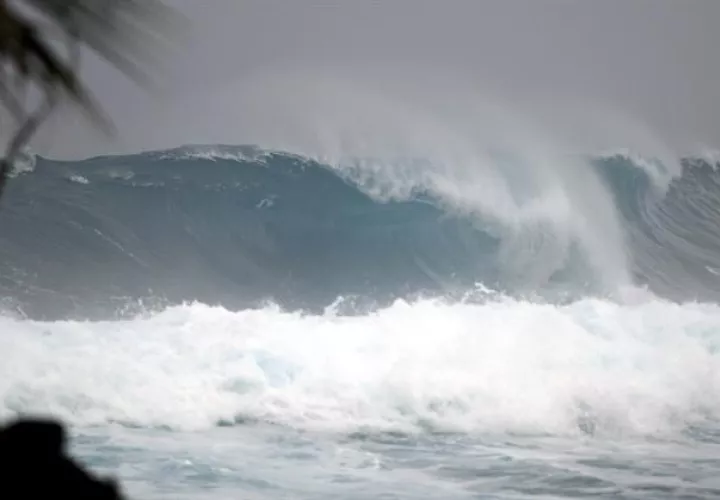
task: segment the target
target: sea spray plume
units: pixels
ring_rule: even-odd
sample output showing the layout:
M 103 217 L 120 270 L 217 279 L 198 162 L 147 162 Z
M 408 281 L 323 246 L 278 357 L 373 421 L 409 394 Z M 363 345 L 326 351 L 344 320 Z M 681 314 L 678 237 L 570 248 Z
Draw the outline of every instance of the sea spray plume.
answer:
M 147 83 L 148 79 L 144 68 L 147 62 L 146 57 L 157 45 L 158 37 L 147 33 L 156 34 L 160 18 L 164 22 L 179 19 L 171 10 L 157 0 L 29 0 L 19 1 L 3 0 L 0 4 L 0 59 L 4 64 L 0 84 L 0 101 L 17 129 L 8 140 L 4 158 L 0 166 L 0 196 L 4 191 L 14 160 L 42 124 L 57 106 L 65 102 L 77 105 L 93 123 L 109 134 L 113 126 L 78 75 L 81 49 L 87 47 L 126 75 L 139 83 Z
M 453 212 L 477 216 L 504 241 L 508 272 L 536 281 L 529 286 L 548 281 L 573 251 L 582 254 L 604 289 L 610 290 L 630 283 L 624 237 L 609 193 L 587 160 L 570 156 L 563 140 L 544 133 L 542 125 L 504 101 L 486 97 L 474 89 L 437 84 L 443 92 L 403 79 L 407 85 L 384 85 L 385 79 L 350 81 L 342 78 L 291 72 L 260 78 L 246 85 L 236 100 L 249 116 L 273 116 L 272 126 L 266 119 L 253 120 L 254 136 L 261 145 L 299 153 L 331 166 L 379 200 L 406 200 L 418 194 L 428 195 Z

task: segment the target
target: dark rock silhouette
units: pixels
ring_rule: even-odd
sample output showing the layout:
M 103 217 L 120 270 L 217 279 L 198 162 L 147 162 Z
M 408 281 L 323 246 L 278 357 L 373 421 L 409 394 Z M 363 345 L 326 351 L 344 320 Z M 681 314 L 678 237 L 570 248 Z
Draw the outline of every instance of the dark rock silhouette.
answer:
M 117 486 L 113 481 L 96 478 L 66 454 L 67 439 L 64 427 L 56 421 L 37 419 L 22 419 L 0 428 L 0 498 L 7 500 L 37 498 L 98 499 L 119 500 L 123 498 Z

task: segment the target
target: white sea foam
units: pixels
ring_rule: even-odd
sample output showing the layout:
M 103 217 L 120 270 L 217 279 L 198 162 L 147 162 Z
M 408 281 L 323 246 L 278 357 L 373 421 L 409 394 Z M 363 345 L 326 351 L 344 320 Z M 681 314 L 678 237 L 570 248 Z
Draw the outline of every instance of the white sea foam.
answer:
M 253 162 L 259 164 L 264 164 L 266 157 L 272 152 L 264 150 L 251 150 L 248 148 L 231 147 L 218 145 L 190 145 L 172 149 L 158 152 L 160 159 L 169 160 L 200 160 L 219 161 L 223 160 L 234 161 L 244 161 Z
M 714 305 L 693 304 L 679 305 L 653 299 L 625 305 L 588 298 L 562 307 L 503 299 L 480 304 L 449 304 L 438 301 L 400 302 L 375 313 L 356 317 L 336 316 L 330 308 L 323 316 L 284 312 L 273 307 L 235 312 L 199 304 L 180 306 L 134 320 L 107 322 L 38 322 L 6 317 L 0 319 L 0 414 L 51 413 L 81 425 L 117 422 L 138 426 L 166 426 L 179 429 L 201 429 L 238 419 L 261 420 L 300 428 L 331 431 L 382 430 L 422 431 L 427 428 L 475 433 L 628 434 L 654 435 L 679 432 L 687 426 L 720 417 L 720 308 Z
M 12 168 L 9 174 L 10 177 L 16 177 L 23 174 L 27 174 L 32 172 L 35 170 L 37 159 L 34 152 L 29 148 L 24 148 L 16 157 L 13 162 Z
M 90 183 L 90 182 L 86 177 L 76 174 L 74 174 L 69 176 L 69 181 L 72 182 L 80 184 L 84 184 L 86 185 Z

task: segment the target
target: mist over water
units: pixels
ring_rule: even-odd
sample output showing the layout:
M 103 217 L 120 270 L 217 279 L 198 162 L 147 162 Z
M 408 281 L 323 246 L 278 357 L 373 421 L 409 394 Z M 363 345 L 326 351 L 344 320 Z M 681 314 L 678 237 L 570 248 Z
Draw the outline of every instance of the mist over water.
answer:
M 484 220 L 502 235 L 507 273 L 515 273 L 532 288 L 545 281 L 561 266 L 571 246 L 579 245 L 606 288 L 630 284 L 624 238 L 611 197 L 586 156 L 594 150 L 603 151 L 602 143 L 568 143 L 568 132 L 545 114 L 534 115 L 487 91 L 471 87 L 460 80 L 424 71 L 375 67 L 370 80 L 355 72 L 345 78 L 324 75 L 313 70 L 262 74 L 243 85 L 238 95 L 227 99 L 252 122 L 252 130 L 243 131 L 243 136 L 271 149 L 296 152 L 336 169 L 378 200 L 405 200 L 417 193 L 428 193 L 453 212 Z M 661 190 L 681 168 L 669 151 L 635 126 L 634 142 L 659 161 L 642 164 Z M 597 118 L 574 117 L 573 129 L 598 128 L 586 123 Z M 529 269 L 535 251 L 545 270 Z M 608 130 L 617 122 L 604 115 Z

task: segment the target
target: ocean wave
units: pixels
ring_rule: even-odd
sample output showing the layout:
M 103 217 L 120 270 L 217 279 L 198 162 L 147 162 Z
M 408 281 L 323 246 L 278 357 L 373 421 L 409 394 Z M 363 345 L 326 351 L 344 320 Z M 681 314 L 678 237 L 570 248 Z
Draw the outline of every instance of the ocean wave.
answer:
M 584 296 L 615 297 L 624 286 L 643 286 L 671 300 L 717 300 L 720 287 L 712 269 L 719 269 L 718 178 L 713 166 L 699 158 L 683 160 L 683 172 L 660 191 L 649 168 L 657 163 L 623 152 L 585 158 L 576 170 L 548 163 L 531 176 L 533 165 L 521 157 L 498 154 L 476 171 L 449 168 L 421 158 L 335 158 L 331 163 L 257 146 L 190 146 L 125 156 L 105 156 L 78 162 L 60 162 L 37 157 L 35 171 L 12 180 L 0 218 L 0 289 L 15 309 L 35 318 L 114 318 L 141 299 L 166 305 L 195 300 L 239 310 L 272 301 L 286 307 L 318 312 L 339 296 L 352 297 L 359 312 L 383 306 L 397 299 L 424 296 L 460 297 L 479 283 L 511 295 L 563 301 Z

